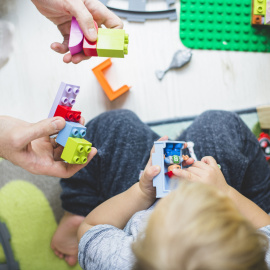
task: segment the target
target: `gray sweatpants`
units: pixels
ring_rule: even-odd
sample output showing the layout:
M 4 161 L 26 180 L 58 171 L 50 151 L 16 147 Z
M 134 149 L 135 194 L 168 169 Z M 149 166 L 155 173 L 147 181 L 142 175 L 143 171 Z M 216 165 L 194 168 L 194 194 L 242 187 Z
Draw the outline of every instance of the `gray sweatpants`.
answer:
M 149 158 L 149 154 L 154 142 L 160 137 L 155 133 L 133 113 L 127 110 L 114 110 L 102 114 L 92 120 L 86 125 L 87 131 L 85 139 L 91 142 L 98 149 L 98 153 L 86 167 L 70 178 L 60 180 L 63 191 L 61 196 L 63 208 L 67 211 L 76 214 L 85 216 L 98 205 L 109 198 L 126 190 L 138 180 L 140 170 L 143 170 Z M 220 165 L 227 182 L 266 211 L 270 213 L 270 167 L 267 162 L 256 138 L 240 118 L 234 113 L 223 111 L 207 111 L 196 118 L 190 127 L 183 132 L 177 140 L 188 141 L 193 141 L 195 145 L 194 150 L 198 160 L 205 156 L 213 156 Z

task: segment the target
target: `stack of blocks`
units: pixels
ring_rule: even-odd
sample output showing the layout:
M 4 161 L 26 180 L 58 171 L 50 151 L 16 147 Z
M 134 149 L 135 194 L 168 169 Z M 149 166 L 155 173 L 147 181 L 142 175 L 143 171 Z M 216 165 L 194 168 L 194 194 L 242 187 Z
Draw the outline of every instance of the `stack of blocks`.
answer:
M 72 18 L 70 31 L 69 46 L 70 53 L 73 55 L 79 53 L 83 51 L 86 56 L 112 57 L 124 58 L 124 54 L 128 54 L 128 48 L 129 38 L 127 33 L 122 29 L 116 29 L 98 28 L 96 22 L 94 22 L 97 33 L 97 42 L 92 42 L 88 41 L 84 36 L 82 31 L 75 17 Z
M 252 0 L 252 25 L 270 25 L 270 0 Z
M 78 123 L 81 117 L 81 112 L 79 111 L 72 110 L 72 106 L 75 104 L 75 100 L 81 88 L 78 86 L 67 84 L 62 82 L 60 86 L 52 107 L 48 117 L 61 116 L 66 120 L 66 125 L 64 129 L 60 131 L 56 139 L 56 142 L 64 147 L 61 157 L 62 159 L 71 164 L 85 164 L 87 161 L 87 157 L 91 150 L 92 144 L 84 139 L 83 138 L 86 134 L 86 127 Z

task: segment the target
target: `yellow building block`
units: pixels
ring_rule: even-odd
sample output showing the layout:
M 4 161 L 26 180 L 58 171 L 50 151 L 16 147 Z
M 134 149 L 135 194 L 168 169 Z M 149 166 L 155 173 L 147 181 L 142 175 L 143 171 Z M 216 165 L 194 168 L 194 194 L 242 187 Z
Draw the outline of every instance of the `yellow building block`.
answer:
M 125 30 L 121 29 L 115 29 L 99 28 L 98 31 L 97 49 L 97 53 L 99 57 L 115 57 L 124 58 L 124 55 L 128 54 L 128 49 L 129 37 L 127 33 L 125 33 Z
M 256 15 L 265 15 L 266 13 L 266 0 L 252 0 L 254 1 L 253 4 L 253 14 Z
M 80 138 L 77 138 L 69 137 L 62 153 L 61 158 L 70 164 L 85 164 L 87 161 L 88 154 L 90 153 L 92 144 L 84 139 Z

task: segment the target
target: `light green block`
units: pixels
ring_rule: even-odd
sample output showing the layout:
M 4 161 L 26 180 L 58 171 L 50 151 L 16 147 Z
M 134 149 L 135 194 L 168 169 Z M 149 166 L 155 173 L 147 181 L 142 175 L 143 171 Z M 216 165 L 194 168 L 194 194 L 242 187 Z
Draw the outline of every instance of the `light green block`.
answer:
M 69 137 L 62 153 L 61 158 L 70 164 L 85 164 L 87 161 L 87 157 L 91 150 L 91 148 L 92 144 L 86 140 L 81 138 L 75 138 Z
M 113 57 L 124 58 L 124 54 L 128 54 L 128 43 L 129 41 L 128 36 L 123 29 L 112 29 L 100 28 L 98 31 L 97 52 L 98 56 L 101 57 Z
M 254 0 L 254 15 L 265 15 L 266 13 L 266 0 Z

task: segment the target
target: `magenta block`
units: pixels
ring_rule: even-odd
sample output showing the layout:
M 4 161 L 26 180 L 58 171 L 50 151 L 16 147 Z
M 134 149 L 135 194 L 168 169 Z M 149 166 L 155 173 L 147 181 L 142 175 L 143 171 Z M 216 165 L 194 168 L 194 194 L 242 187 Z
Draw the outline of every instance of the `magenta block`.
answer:
M 83 40 L 84 36 L 82 31 L 75 17 L 72 17 L 72 21 L 71 24 L 69 42 L 69 47 L 68 45 L 71 55 L 77 54 L 83 50 Z
M 50 118 L 54 116 L 56 110 L 58 105 L 66 106 L 71 107 L 75 104 L 75 100 L 80 90 L 80 87 L 78 86 L 73 85 L 64 83 L 65 82 L 61 82 L 59 89 L 56 96 L 53 104 L 50 111 L 48 118 Z

